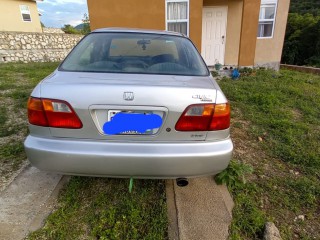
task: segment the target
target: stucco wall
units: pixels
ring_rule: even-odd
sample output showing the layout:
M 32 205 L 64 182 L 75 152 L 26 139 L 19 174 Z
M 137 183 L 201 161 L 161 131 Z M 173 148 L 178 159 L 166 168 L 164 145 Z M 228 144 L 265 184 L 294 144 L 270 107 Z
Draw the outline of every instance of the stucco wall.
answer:
M 99 28 L 112 27 L 139 28 L 147 29 L 166 30 L 165 11 L 165 0 L 141 0 L 137 1 L 119 0 L 87 0 L 90 18 L 90 24 L 92 30 Z M 190 0 L 190 28 L 189 35 L 199 50 L 200 51 L 201 44 L 202 6 L 202 0 Z
M 255 56 L 255 65 L 262 66 L 272 67 L 278 69 L 280 64 L 283 46 L 286 27 L 289 7 L 290 3 L 290 0 L 278 0 L 278 6 L 275 26 L 274 33 L 274 37 L 271 39 L 257 39 L 256 49 Z
M 88 0 L 88 5 L 92 30 L 93 29 L 108 27 L 120 27 L 139 28 L 163 30 L 166 28 L 165 23 L 165 0 L 141 0 L 137 1 L 117 0 Z M 242 8 L 242 0 L 190 0 L 190 16 L 189 35 L 192 40 L 201 53 L 202 23 L 202 16 L 203 6 L 228 6 L 228 21 L 226 41 L 226 50 L 225 63 L 229 65 L 238 65 L 239 45 L 241 28 Z
M 257 40 L 258 22 L 260 10 L 260 6 L 261 0 L 243 0 L 244 2 L 243 12 L 242 19 L 242 27 L 241 31 L 239 57 L 239 66 L 245 67 L 246 66 L 253 66 L 254 64 L 256 45 Z
M 38 13 L 36 2 L 29 0 L 1 0 L 1 4 L 0 25 L 0 31 L 11 31 L 32 32 L 42 32 L 42 30 Z M 24 22 L 20 10 L 20 5 L 25 5 L 29 6 L 30 14 L 31 12 L 31 22 Z
M 73 47 L 82 39 L 83 35 L 59 34 L 29 33 L 15 32 L 0 32 L 0 63 L 7 62 L 15 62 L 19 61 L 28 62 L 40 62 L 55 61 L 59 61 L 63 60 Z
M 227 30 L 226 38 L 225 61 L 225 65 L 238 65 L 239 49 L 240 38 L 241 28 L 241 24 L 243 4 L 242 0 L 203 0 L 204 7 L 215 6 L 228 6 Z

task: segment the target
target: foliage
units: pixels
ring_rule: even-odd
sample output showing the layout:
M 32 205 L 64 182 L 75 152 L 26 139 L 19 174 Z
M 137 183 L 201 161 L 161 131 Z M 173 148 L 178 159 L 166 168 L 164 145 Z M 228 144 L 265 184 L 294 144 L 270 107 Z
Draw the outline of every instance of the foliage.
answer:
M 296 13 L 303 14 L 309 13 L 315 16 L 320 16 L 320 1 L 318 0 L 291 0 L 290 8 L 290 12 L 292 13 Z
M 218 77 L 219 75 L 220 74 L 216 71 L 211 71 L 212 78 L 213 77 Z
M 318 67 L 320 67 L 320 2 L 317 0 L 292 0 L 291 2 L 284 45 L 282 60 L 283 63 L 298 65 L 308 65 Z
M 85 35 L 91 32 L 90 25 L 90 23 L 89 16 L 86 14 L 83 15 L 82 23 L 75 27 L 74 27 L 69 24 L 64 25 L 64 26 L 65 27 L 61 28 L 65 33 L 70 34 L 81 34 Z
M 80 31 L 76 29 L 72 26 L 69 24 L 65 24 L 67 25 L 63 25 L 65 26 L 61 28 L 66 34 L 81 34 L 81 31 Z
M 90 23 L 89 16 L 85 13 L 82 20 L 83 25 L 82 28 L 81 33 L 85 35 L 91 32 L 90 25 Z
M 247 173 L 251 173 L 253 171 L 252 167 L 244 164 L 239 163 L 236 161 L 231 161 L 227 169 L 215 176 L 215 179 L 218 184 L 225 184 L 230 188 L 238 187 L 246 183 L 245 176 Z
M 320 67 L 320 16 L 315 17 L 311 14 L 300 15 L 296 13 L 290 13 L 288 19 L 287 29 L 286 31 L 284 47 L 282 59 L 283 63 L 298 65 L 312 65 Z

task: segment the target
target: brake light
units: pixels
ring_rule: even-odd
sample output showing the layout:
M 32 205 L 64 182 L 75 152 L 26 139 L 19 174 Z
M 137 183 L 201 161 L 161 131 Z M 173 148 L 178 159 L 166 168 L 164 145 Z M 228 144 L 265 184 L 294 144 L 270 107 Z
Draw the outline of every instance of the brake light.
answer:
M 28 103 L 28 116 L 30 124 L 41 126 L 45 126 L 59 128 L 70 128 L 75 129 L 82 128 L 82 124 L 79 118 L 72 108 L 69 103 L 59 100 L 47 99 L 43 99 L 30 97 Z
M 202 104 L 192 105 L 188 106 L 179 119 L 175 127 L 176 131 L 209 131 L 222 130 L 226 129 L 230 127 L 230 106 L 228 102 L 224 104 Z

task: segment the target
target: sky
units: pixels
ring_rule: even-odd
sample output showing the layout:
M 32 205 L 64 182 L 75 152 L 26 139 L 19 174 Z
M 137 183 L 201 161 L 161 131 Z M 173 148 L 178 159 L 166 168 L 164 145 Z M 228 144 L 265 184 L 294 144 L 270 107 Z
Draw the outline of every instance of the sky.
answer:
M 78 24 L 82 23 L 83 15 L 88 12 L 87 4 L 87 0 L 44 0 L 43 2 L 39 1 L 37 2 L 38 10 L 42 15 L 40 18 L 41 22 L 47 27 L 52 27 L 59 28 L 67 24 L 74 26 L 78 25 Z

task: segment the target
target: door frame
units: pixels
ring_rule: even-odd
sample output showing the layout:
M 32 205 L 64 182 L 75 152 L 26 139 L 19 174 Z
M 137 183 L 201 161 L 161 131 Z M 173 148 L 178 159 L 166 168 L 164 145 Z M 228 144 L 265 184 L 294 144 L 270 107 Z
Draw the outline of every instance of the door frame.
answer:
M 225 65 L 225 56 L 227 40 L 227 35 L 228 19 L 228 5 L 223 5 L 219 6 L 203 6 L 202 13 L 202 23 L 203 21 L 204 13 L 203 15 L 204 9 L 222 8 L 224 8 L 226 11 L 226 17 L 225 34 L 225 38 L 223 50 L 223 62 L 219 62 L 223 65 Z M 204 37 L 203 27 L 201 26 L 202 27 L 201 42 L 201 54 L 203 50 L 202 41 L 203 35 Z

